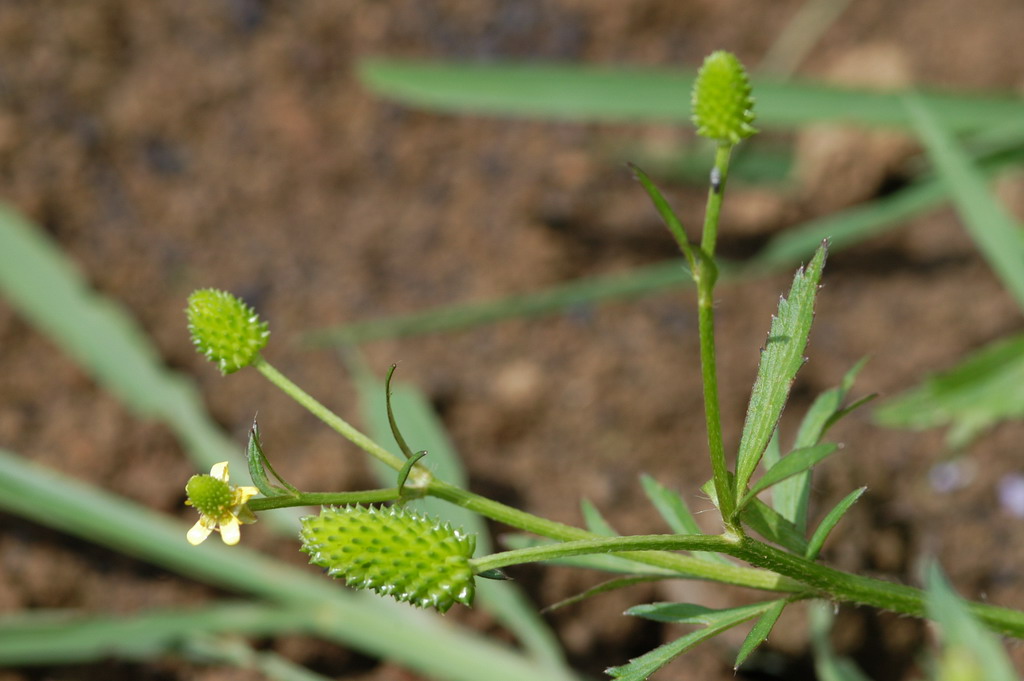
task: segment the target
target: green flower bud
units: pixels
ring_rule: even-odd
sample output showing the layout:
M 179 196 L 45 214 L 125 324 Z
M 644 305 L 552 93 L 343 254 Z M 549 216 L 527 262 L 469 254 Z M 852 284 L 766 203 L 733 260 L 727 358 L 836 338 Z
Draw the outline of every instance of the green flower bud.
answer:
M 697 134 L 725 144 L 737 144 L 741 139 L 752 136 L 758 131 L 750 124 L 754 121 L 752 90 L 745 69 L 734 54 L 724 51 L 715 51 L 706 58 L 697 76 L 692 93 L 692 119 L 697 128 Z
M 229 374 L 253 363 L 267 343 L 269 332 L 267 323 L 261 321 L 256 313 L 240 299 L 227 292 L 214 289 L 202 289 L 194 292 L 189 296 L 187 309 L 188 327 L 198 351 L 217 364 L 224 375 Z
M 302 550 L 310 555 L 310 562 L 327 569 L 329 576 L 345 579 L 348 586 L 359 589 L 366 588 L 421 607 L 432 607 L 444 614 L 456 601 L 470 606 L 475 593 L 474 572 L 469 562 L 475 549 L 475 536 L 466 534 L 450 525 L 399 507 L 355 506 L 324 508 L 319 515 L 302 518 Z

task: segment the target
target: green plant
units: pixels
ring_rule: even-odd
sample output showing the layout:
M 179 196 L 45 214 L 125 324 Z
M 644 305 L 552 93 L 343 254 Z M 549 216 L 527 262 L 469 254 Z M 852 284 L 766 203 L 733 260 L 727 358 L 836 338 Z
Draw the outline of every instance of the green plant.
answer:
M 0 666 L 80 664 L 112 659 L 149 660 L 180 656 L 197 663 L 221 662 L 261 672 L 269 678 L 287 681 L 323 678 L 273 652 L 255 649 L 237 637 L 301 633 L 391 660 L 429 676 L 464 681 L 489 679 L 563 681 L 576 678 L 567 668 L 549 630 L 510 583 L 478 589 L 478 603 L 492 612 L 521 644 L 521 649 L 485 639 L 463 627 L 429 618 L 396 618 L 390 605 L 369 594 L 348 592 L 281 561 L 241 546 L 228 548 L 209 541 L 182 552 L 180 543 L 187 530 L 178 519 L 28 461 L 5 448 L 0 448 L 0 510 L 236 595 L 197 606 L 185 605 L 116 615 L 47 610 L 0 614 Z M 121 305 L 95 292 L 43 231 L 6 206 L 0 206 L 0 287 L 7 301 L 30 323 L 42 330 L 136 418 L 162 423 L 178 440 L 198 471 L 227 461 L 236 474 L 246 467 L 246 459 L 208 413 L 192 379 L 166 367 L 156 348 Z M 270 529 L 290 538 L 297 534 L 299 513 L 294 508 L 262 515 Z M 357 492 L 352 502 L 368 503 L 391 497 Z M 436 442 L 437 438 L 421 419 L 416 437 Z M 451 456 L 445 469 L 450 480 L 461 476 Z M 432 445 L 433 457 L 444 456 L 443 448 Z M 251 499 L 248 505 L 257 509 L 261 500 Z M 405 399 L 406 414 L 415 405 Z
M 706 625 L 608 672 L 615 678 L 641 680 L 693 646 L 744 622 L 757 620 L 736 658 L 737 667 L 766 639 L 784 609 L 795 602 L 815 599 L 862 604 L 919 617 L 930 616 L 929 596 L 920 590 L 834 569 L 817 561 L 826 537 L 865 490 L 853 490 L 812 532 L 808 526 L 807 507 L 812 469 L 838 448 L 823 439 L 833 424 L 868 399 L 847 401 L 859 365 L 851 370 L 840 386 L 821 395 L 806 415 L 790 448 L 781 448 L 775 432 L 795 376 L 802 365 L 828 245 L 820 244 L 807 264 L 798 271 L 770 326 L 736 456 L 728 457 L 723 443 L 715 351 L 714 291 L 720 275 L 715 256 L 720 214 L 734 146 L 753 133 L 753 99 L 745 71 L 733 55 L 719 51 L 709 56 L 693 84 L 694 116 L 699 132 L 713 140 L 716 150 L 700 243 L 693 244 L 663 195 L 642 170 L 633 170 L 681 250 L 697 294 L 701 365 L 711 478 L 705 488 L 721 513 L 722 532 L 710 535 L 700 533 L 682 498 L 648 478 L 644 490 L 676 534 L 613 536 L 593 512 L 587 530 L 554 522 L 474 493 L 426 469 L 408 443 L 391 402 L 390 373 L 384 388 L 389 427 L 401 456 L 395 454 L 322 405 L 267 362 L 258 352 L 266 332 L 241 300 L 225 294 L 214 295 L 224 316 L 248 320 L 248 325 L 231 324 L 229 334 L 222 319 L 199 313 L 196 296 L 189 302 L 190 327 L 197 347 L 227 372 L 248 363 L 322 421 L 394 472 L 394 486 L 362 492 L 309 493 L 296 489 L 273 471 L 254 426 L 248 449 L 249 471 L 263 497 L 247 500 L 247 491 L 224 489 L 216 501 L 192 498 L 197 509 L 211 508 L 221 528 L 226 541 L 234 541 L 241 512 L 325 503 L 332 506 L 304 521 L 303 548 L 314 562 L 353 585 L 440 610 L 471 600 L 476 580 L 502 580 L 507 567 L 536 561 L 564 561 L 630 575 L 600 589 L 615 588 L 640 579 L 695 578 L 755 588 L 772 594 L 760 603 L 718 611 L 688 603 L 658 603 L 633 607 L 628 614 L 660 621 Z M 459 529 L 403 509 L 404 505 L 430 496 L 537 536 L 510 550 L 472 558 L 473 542 Z M 976 618 L 1000 634 L 1024 638 L 1024 612 L 973 602 L 958 616 L 963 622 Z M 394 501 L 388 511 L 358 504 Z M 761 501 L 761 493 L 772 490 L 771 504 Z

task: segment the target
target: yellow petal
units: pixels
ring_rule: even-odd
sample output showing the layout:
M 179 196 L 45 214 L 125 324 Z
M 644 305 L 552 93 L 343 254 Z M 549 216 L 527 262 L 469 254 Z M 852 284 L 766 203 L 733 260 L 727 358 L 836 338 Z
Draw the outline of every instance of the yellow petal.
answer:
M 240 540 L 240 527 L 238 519 L 233 516 L 226 522 L 222 522 L 220 527 L 221 537 L 224 543 L 228 545 L 236 545 Z
M 200 518 L 187 533 L 187 539 L 190 544 L 195 545 L 199 545 L 211 534 L 213 527 L 204 522 L 205 518 Z
M 227 460 L 215 464 L 211 467 L 210 474 L 213 477 L 225 482 L 229 482 L 229 469 Z
M 236 500 L 237 504 L 241 505 L 246 503 L 250 498 L 260 493 L 259 489 L 253 486 L 240 486 L 235 488 Z

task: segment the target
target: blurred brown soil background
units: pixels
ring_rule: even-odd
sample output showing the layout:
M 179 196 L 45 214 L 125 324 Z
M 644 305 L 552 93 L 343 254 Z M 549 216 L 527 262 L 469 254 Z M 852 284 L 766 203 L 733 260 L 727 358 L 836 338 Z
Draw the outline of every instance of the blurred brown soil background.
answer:
M 43 226 L 97 289 L 130 309 L 171 366 L 196 377 L 212 413 L 242 446 L 255 410 L 279 471 L 301 487 L 340 490 L 372 485 L 363 456 L 249 371 L 225 379 L 192 351 L 181 310 L 189 291 L 206 285 L 230 289 L 257 307 L 274 329 L 268 359 L 344 416 L 356 418 L 355 390 L 336 356 L 297 343 L 305 330 L 462 301 L 479 301 L 676 257 L 675 247 L 622 164 L 621 148 L 683 154 L 693 133 L 668 126 L 590 125 L 443 116 L 404 108 L 369 94 L 354 75 L 358 59 L 374 55 L 481 60 L 518 59 L 693 67 L 712 49 L 729 48 L 754 69 L 802 2 L 720 0 L 434 2 L 213 0 L 145 3 L 0 1 L 0 195 Z M 641 471 L 683 491 L 696 509 L 710 508 L 697 489 L 708 478 L 693 301 L 685 290 L 454 334 L 372 343 L 365 352 L 377 372 L 400 360 L 401 378 L 421 386 L 437 408 L 468 465 L 473 488 L 563 522 L 580 523 L 578 499 L 590 498 L 624 534 L 665 530 L 636 482 Z M 948 207 L 829 260 L 806 365 L 782 428 L 788 433 L 815 395 L 835 384 L 858 358 L 871 355 L 854 393 L 893 395 L 996 338 L 1021 329 L 1020 312 L 975 251 Z M 927 475 L 944 456 L 942 432 L 914 434 L 879 429 L 863 409 L 834 431 L 846 449 L 820 468 L 812 512 L 816 518 L 855 486 L 870 488 L 827 545 L 825 560 L 841 568 L 913 583 L 922 557 L 937 556 L 963 595 L 1024 609 L 1024 522 L 999 508 L 997 480 L 1021 469 L 1024 425 L 1002 425 L 970 447 L 974 476 L 958 490 L 941 494 Z M 166 429 L 137 420 L 0 300 L 0 446 L 191 523 L 193 511 L 182 506 L 184 481 L 195 471 Z M 1018 0 L 854 0 L 797 73 L 844 82 L 1018 91 L 1024 88 L 1024 5 Z M 123 613 L 212 599 L 218 592 L 8 515 L 0 514 L 0 612 L 56 607 Z M 903 137 L 824 129 L 796 135 L 797 180 L 780 190 L 731 185 L 719 243 L 726 257 L 748 257 L 774 234 L 809 218 L 871 198 L 906 177 L 915 146 Z M 592 675 L 663 641 L 672 633 L 619 615 L 631 603 L 677 598 L 719 607 L 751 598 L 747 593 L 694 582 L 634 588 L 556 612 L 550 618 L 576 667 Z M 719 288 L 719 362 L 727 446 L 735 446 L 770 315 L 790 272 Z M 908 679 L 927 628 L 913 620 L 844 608 L 836 642 L 880 681 Z M 770 642 L 777 676 L 731 670 L 730 638 L 700 647 L 655 679 L 809 678 L 804 620 L 798 608 L 782 620 Z M 1 680 L 254 679 L 249 673 L 170 659 L 0 671 Z M 261 643 L 330 677 L 371 681 L 419 678 L 392 665 L 299 636 Z M 600 577 L 564 568 L 528 568 L 516 574 L 539 608 L 595 583 Z M 671 184 L 666 190 L 688 225 L 700 224 L 703 189 Z M 300 564 L 303 557 L 257 524 L 243 540 Z M 486 616 L 458 608 L 449 615 L 494 630 Z M 1020 212 L 1020 190 L 1011 179 L 1000 188 Z

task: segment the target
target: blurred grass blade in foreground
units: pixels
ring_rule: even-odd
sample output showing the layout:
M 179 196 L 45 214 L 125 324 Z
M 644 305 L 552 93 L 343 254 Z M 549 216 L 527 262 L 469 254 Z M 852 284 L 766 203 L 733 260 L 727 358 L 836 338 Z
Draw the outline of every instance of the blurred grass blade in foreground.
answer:
M 570 678 L 565 671 L 531 661 L 509 648 L 410 609 L 401 609 L 367 594 L 350 592 L 308 571 L 278 561 L 242 547 L 228 548 L 213 542 L 183 549 L 185 525 L 137 504 L 26 462 L 12 453 L 0 450 L 0 508 L 85 540 L 100 544 L 212 585 L 263 598 L 283 606 L 303 609 L 308 619 L 298 628 L 416 669 L 428 675 L 458 681 L 538 679 L 560 681 Z
M 1024 230 L 1013 218 L 989 189 L 983 177 L 970 158 L 959 146 L 953 137 L 951 127 L 939 117 L 929 103 L 922 96 L 914 95 L 906 98 L 906 106 L 917 133 L 953 199 L 954 205 L 976 246 L 1022 309 L 1024 309 Z M 1024 106 L 1018 114 L 1024 116 Z
M 930 376 L 920 385 L 889 400 L 874 412 L 875 419 L 884 426 L 917 429 L 947 427 L 946 444 L 952 450 L 962 449 L 981 433 L 1001 421 L 1024 418 L 1024 334 L 997 341 L 969 356 L 954 368 Z
M 692 69 L 607 67 L 572 64 L 433 62 L 392 59 L 370 59 L 361 61 L 358 74 L 373 92 L 408 105 L 437 111 L 585 121 L 655 121 L 689 123 L 689 97 L 696 71 Z M 885 93 L 844 89 L 820 83 L 758 80 L 757 96 L 758 123 L 766 128 L 790 129 L 811 123 L 836 121 L 907 128 L 911 126 L 899 92 Z M 932 93 L 923 96 L 942 124 L 956 131 L 987 128 L 1020 119 L 1022 101 L 1013 95 Z

